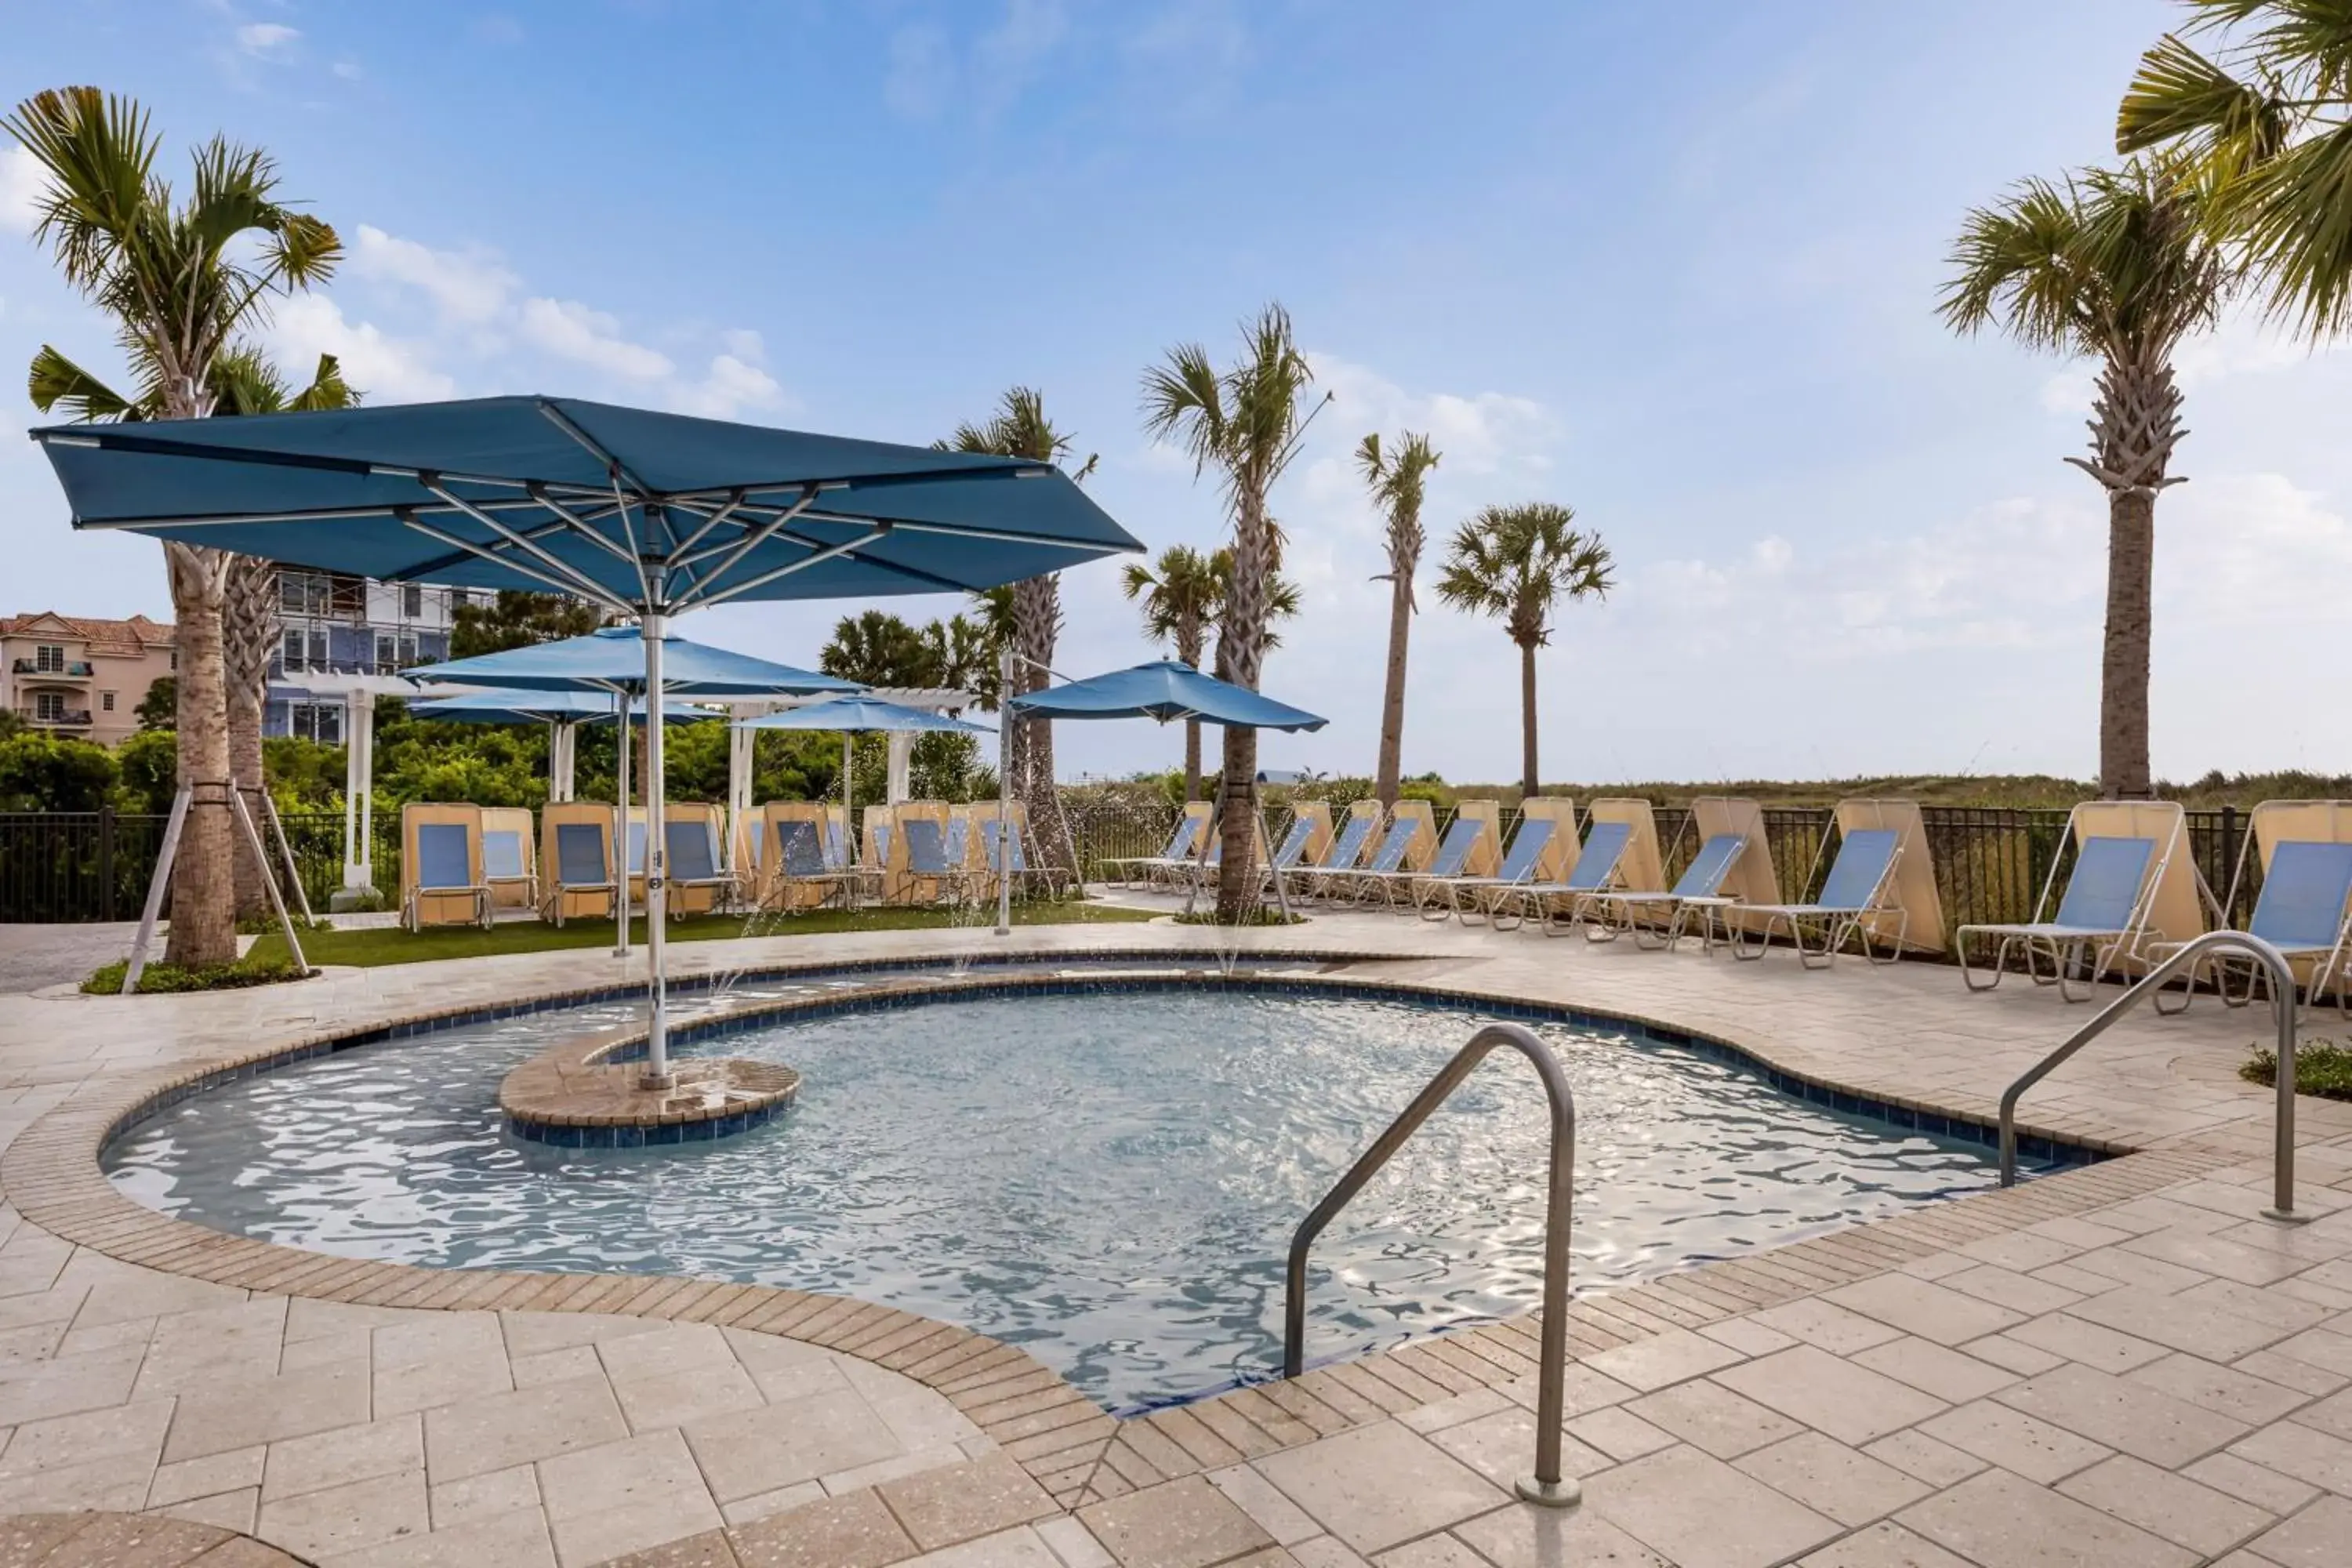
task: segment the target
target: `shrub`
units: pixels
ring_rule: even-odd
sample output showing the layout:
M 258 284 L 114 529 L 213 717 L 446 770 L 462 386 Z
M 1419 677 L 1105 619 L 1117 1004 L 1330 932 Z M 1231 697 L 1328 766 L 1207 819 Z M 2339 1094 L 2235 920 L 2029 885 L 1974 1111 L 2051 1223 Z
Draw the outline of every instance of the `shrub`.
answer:
M 141 994 L 169 994 L 247 987 L 303 978 L 287 958 L 256 963 L 246 959 L 228 964 L 187 968 L 159 963 L 150 963 L 142 971 L 137 991 Z M 128 963 L 119 961 L 99 968 L 80 987 L 82 993 L 98 995 L 119 995 Z
M 2295 1066 L 2295 1092 L 2331 1100 L 2352 1100 L 2352 1047 L 2340 1046 L 2329 1039 L 2315 1039 L 2297 1045 Z M 2275 1050 L 2258 1047 L 2251 1059 L 2241 1068 L 2240 1077 L 2268 1087 L 2276 1085 L 2278 1064 Z

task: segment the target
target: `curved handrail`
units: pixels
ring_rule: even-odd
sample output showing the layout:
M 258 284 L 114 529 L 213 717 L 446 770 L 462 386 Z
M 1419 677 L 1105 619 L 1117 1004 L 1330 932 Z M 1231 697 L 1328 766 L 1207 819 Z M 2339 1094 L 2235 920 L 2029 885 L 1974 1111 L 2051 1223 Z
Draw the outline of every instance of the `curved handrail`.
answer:
M 2274 1158 L 2274 1207 L 2266 1213 L 2273 1218 L 2294 1220 L 2294 1105 L 2297 1001 L 2294 977 L 2289 962 L 2272 943 L 2250 933 L 2223 931 L 2205 933 L 2180 945 L 2041 1061 L 2009 1086 L 2000 1102 L 2000 1184 L 2013 1186 L 2016 1177 L 2016 1104 L 2023 1092 L 2111 1026 L 2145 997 L 2153 995 L 2172 976 L 2213 953 L 2227 952 L 2253 959 L 2269 972 L 2277 1026 L 2277 1089 Z
M 1570 1226 L 1573 1194 L 1575 1106 L 1566 1077 L 1551 1049 L 1523 1025 L 1493 1023 L 1480 1029 L 1379 1137 L 1296 1230 L 1287 1257 L 1284 1376 L 1297 1377 L 1303 1370 L 1307 1253 L 1316 1237 L 1493 1049 L 1506 1045 L 1526 1055 L 1538 1073 L 1549 1103 L 1551 1132 L 1547 1207 L 1535 1473 L 1517 1483 L 1519 1496 L 1531 1502 L 1561 1508 L 1580 1500 L 1580 1487 L 1561 1474 Z

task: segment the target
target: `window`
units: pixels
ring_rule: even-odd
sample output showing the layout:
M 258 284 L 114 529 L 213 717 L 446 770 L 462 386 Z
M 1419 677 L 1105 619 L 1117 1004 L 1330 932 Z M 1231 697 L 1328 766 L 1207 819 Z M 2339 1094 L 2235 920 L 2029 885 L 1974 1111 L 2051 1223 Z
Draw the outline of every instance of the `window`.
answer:
M 34 695 L 34 716 L 37 721 L 51 723 L 62 722 L 65 717 L 65 700 L 62 694 L 55 692 L 40 692 Z
M 299 628 L 289 628 L 283 634 L 282 667 L 289 673 L 300 671 L 305 667 L 305 634 Z
M 324 744 L 340 744 L 341 741 L 341 722 L 343 709 L 338 705 L 320 704 L 315 710 L 315 740 Z
M 399 667 L 397 661 L 397 647 L 394 638 L 388 635 L 378 635 L 374 639 L 374 660 L 376 672 L 380 674 L 394 674 Z
M 423 616 L 423 591 L 420 585 L 406 584 L 402 586 L 402 615 L 407 618 L 417 618 Z
M 328 579 L 317 574 L 295 572 L 281 572 L 278 581 L 281 607 L 286 612 L 300 615 L 322 616 L 331 613 L 331 584 Z
M 102 711 L 112 712 L 116 708 L 116 692 L 110 690 L 100 692 L 100 704 Z
M 448 608 L 453 617 L 457 611 L 466 607 L 469 602 L 467 591 L 461 588 L 453 588 L 448 591 Z
M 36 646 L 34 666 L 36 672 L 49 673 L 62 673 L 66 666 L 65 650 L 62 645 L 40 644 Z

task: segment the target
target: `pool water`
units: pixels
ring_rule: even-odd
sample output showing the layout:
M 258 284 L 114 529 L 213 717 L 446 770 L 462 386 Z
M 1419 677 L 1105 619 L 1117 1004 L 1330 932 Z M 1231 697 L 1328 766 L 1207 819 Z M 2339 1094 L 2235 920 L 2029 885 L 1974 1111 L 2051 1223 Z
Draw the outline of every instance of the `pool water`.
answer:
M 774 1123 L 727 1142 L 636 1151 L 558 1150 L 507 1137 L 495 1104 L 501 1077 L 555 1037 L 627 1015 L 625 1007 L 546 1014 L 355 1049 L 224 1085 L 139 1124 L 108 1151 L 107 1166 L 122 1191 L 152 1207 L 226 1231 L 336 1254 L 436 1266 L 678 1273 L 756 1281 L 887 1302 L 1021 1343 L 1108 1407 L 1124 1409 L 1202 1393 L 1279 1366 L 1284 1248 L 1301 1217 L 1476 1026 L 1470 1016 L 1381 1000 L 1233 988 L 949 1000 L 885 1012 L 836 1014 L 709 1040 L 696 1050 L 786 1062 L 804 1074 L 799 1103 Z M 1587 1289 L 1750 1251 L 1994 1183 L 1984 1150 L 1792 1100 L 1752 1075 L 1696 1051 L 1544 1026 L 1575 1089 L 1579 1123 L 1573 1282 Z M 1308 1354 L 1328 1356 L 1527 1308 L 1538 1300 L 1548 1116 L 1533 1072 L 1510 1052 L 1492 1057 L 1317 1244 Z

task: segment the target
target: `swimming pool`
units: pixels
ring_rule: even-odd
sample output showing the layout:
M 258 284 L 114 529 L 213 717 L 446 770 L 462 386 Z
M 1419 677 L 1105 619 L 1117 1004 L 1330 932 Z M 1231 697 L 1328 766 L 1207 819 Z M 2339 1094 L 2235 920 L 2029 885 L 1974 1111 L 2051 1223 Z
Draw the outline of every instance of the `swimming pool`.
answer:
M 507 1137 L 495 1103 L 504 1073 L 557 1037 L 629 1016 L 627 1006 L 571 1009 L 361 1047 L 221 1085 L 140 1122 L 106 1152 L 108 1172 L 137 1201 L 214 1228 L 330 1253 L 436 1266 L 695 1274 L 842 1293 L 896 1305 L 1019 1342 L 1109 1408 L 1125 1409 L 1209 1391 L 1279 1365 L 1283 1249 L 1300 1217 L 1476 1025 L 1466 1014 L 1385 999 L 1235 986 L 956 999 L 771 1024 L 686 1048 L 788 1063 L 804 1075 L 800 1101 L 774 1123 L 731 1140 L 650 1150 L 562 1150 Z M 1739 1254 L 1995 1183 L 1986 1150 L 1799 1100 L 1706 1054 L 1592 1029 L 1538 1025 L 1565 1063 L 1580 1110 L 1574 1281 L 1580 1289 Z M 1546 1122 L 1541 1092 L 1523 1063 L 1498 1056 L 1479 1071 L 1318 1243 L 1309 1355 L 1334 1355 L 1529 1307 L 1538 1299 Z

